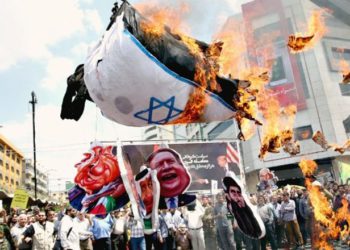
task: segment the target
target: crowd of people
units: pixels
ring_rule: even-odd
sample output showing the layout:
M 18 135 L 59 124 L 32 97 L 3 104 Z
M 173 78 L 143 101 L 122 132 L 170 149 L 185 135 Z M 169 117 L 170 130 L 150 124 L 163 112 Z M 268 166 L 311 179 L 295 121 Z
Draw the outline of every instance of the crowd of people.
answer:
M 37 207 L 27 210 L 19 210 L 11 209 L 8 215 L 4 209 L 0 213 L 0 250 L 6 249 L 32 249 L 45 250 L 58 249 L 88 250 L 93 249 L 100 250 L 104 249 L 113 250 L 128 249 L 135 250 L 142 249 L 183 250 L 220 249 L 225 250 L 238 249 L 303 249 L 306 244 L 312 244 L 313 239 L 313 211 L 310 205 L 308 190 L 304 189 L 287 188 L 250 195 L 250 202 L 254 205 L 265 226 L 266 234 L 262 239 L 254 239 L 243 234 L 235 219 L 228 211 L 225 197 L 225 193 L 219 193 L 215 196 L 199 195 L 196 202 L 182 208 L 160 210 L 158 228 L 153 230 L 145 229 L 145 224 L 135 219 L 129 205 L 123 208 L 113 212 L 104 217 L 88 215 L 77 211 L 71 207 L 63 207 L 58 211 L 51 207 L 41 210 Z M 313 185 L 318 186 L 325 194 L 334 210 L 338 210 L 343 204 L 342 199 L 350 200 L 350 189 L 348 185 L 339 185 L 335 183 L 329 183 L 324 187 L 316 180 Z

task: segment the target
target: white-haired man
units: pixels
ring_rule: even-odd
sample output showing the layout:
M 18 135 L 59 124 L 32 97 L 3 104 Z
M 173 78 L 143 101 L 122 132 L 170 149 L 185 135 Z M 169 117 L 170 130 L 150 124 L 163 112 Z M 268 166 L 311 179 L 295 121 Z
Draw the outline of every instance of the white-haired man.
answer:
M 28 226 L 27 223 L 27 215 L 25 214 L 20 214 L 17 219 L 17 222 L 14 227 L 12 227 L 11 231 L 11 235 L 14 241 L 16 249 L 24 250 L 25 249 L 31 249 L 31 245 L 23 241 L 22 240 L 22 235 Z

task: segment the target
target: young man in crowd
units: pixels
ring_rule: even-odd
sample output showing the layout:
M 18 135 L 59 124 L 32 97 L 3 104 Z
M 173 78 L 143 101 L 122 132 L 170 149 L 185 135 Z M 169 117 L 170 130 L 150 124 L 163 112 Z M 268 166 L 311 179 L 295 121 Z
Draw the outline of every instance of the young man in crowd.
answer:
M 113 228 L 114 222 L 112 217 L 109 213 L 105 218 L 99 218 L 96 216 L 92 218 L 92 225 L 91 229 L 90 229 L 93 235 L 94 241 L 93 248 L 97 250 L 112 250 L 111 239 L 111 233 Z
M 76 217 L 77 212 L 74 208 L 70 207 L 68 207 L 64 216 L 61 221 L 61 223 L 59 231 L 59 236 L 61 244 L 62 249 L 69 249 L 76 250 L 80 249 L 79 240 L 79 235 L 78 228 L 74 222 L 74 218 Z
M 228 250 L 235 249 L 235 246 L 233 240 L 233 233 L 231 221 L 230 222 L 227 218 L 227 214 L 228 212 L 227 207 L 224 196 L 223 194 L 219 193 L 217 196 L 217 202 L 214 208 L 214 215 L 216 226 L 216 233 L 218 241 L 218 246 L 223 250 Z
M 274 212 L 270 205 L 267 203 L 264 196 L 260 195 L 258 198 L 258 212 L 265 225 L 265 235 L 260 241 L 262 250 L 266 250 L 267 241 L 269 241 L 272 250 L 277 250 L 277 245 L 275 237 L 275 232 L 273 222 L 274 224 Z
M 281 205 L 280 214 L 281 212 L 281 218 L 285 224 L 286 232 L 287 239 L 289 246 L 294 245 L 301 248 L 302 249 L 304 248 L 303 243 L 303 241 L 299 226 L 297 219 L 295 210 L 296 206 L 294 201 L 289 198 L 289 193 L 284 191 L 283 196 L 283 201 Z
M 114 221 L 113 230 L 111 236 L 112 246 L 112 250 L 126 250 L 127 242 L 127 217 L 124 211 L 124 209 L 120 209 L 114 212 Z

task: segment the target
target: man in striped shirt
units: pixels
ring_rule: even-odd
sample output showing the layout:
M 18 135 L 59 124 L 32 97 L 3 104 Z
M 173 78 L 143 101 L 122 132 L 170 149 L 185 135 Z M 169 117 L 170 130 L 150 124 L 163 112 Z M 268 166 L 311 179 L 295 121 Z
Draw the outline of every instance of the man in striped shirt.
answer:
M 144 229 L 142 223 L 139 221 L 134 219 L 134 215 L 130 214 L 128 223 L 128 227 L 130 230 L 131 231 L 130 238 L 131 249 L 134 250 L 145 250 L 146 248 L 146 246 L 144 234 Z

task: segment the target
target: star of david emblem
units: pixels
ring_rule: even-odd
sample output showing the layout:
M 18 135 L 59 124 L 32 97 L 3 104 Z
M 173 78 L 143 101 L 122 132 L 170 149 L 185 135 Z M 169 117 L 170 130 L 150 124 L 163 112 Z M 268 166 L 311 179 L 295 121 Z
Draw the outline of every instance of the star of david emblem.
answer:
M 164 102 L 159 99 L 152 97 L 150 99 L 149 108 L 145 110 L 142 110 L 134 114 L 135 117 L 142 120 L 147 121 L 148 124 L 164 124 L 168 123 L 171 119 L 179 115 L 179 114 L 183 112 L 184 111 L 174 107 L 175 101 L 175 96 L 171 96 L 168 100 L 164 101 Z M 157 120 L 154 120 L 154 111 L 160 110 L 162 109 L 167 109 L 167 113 L 161 118 Z

